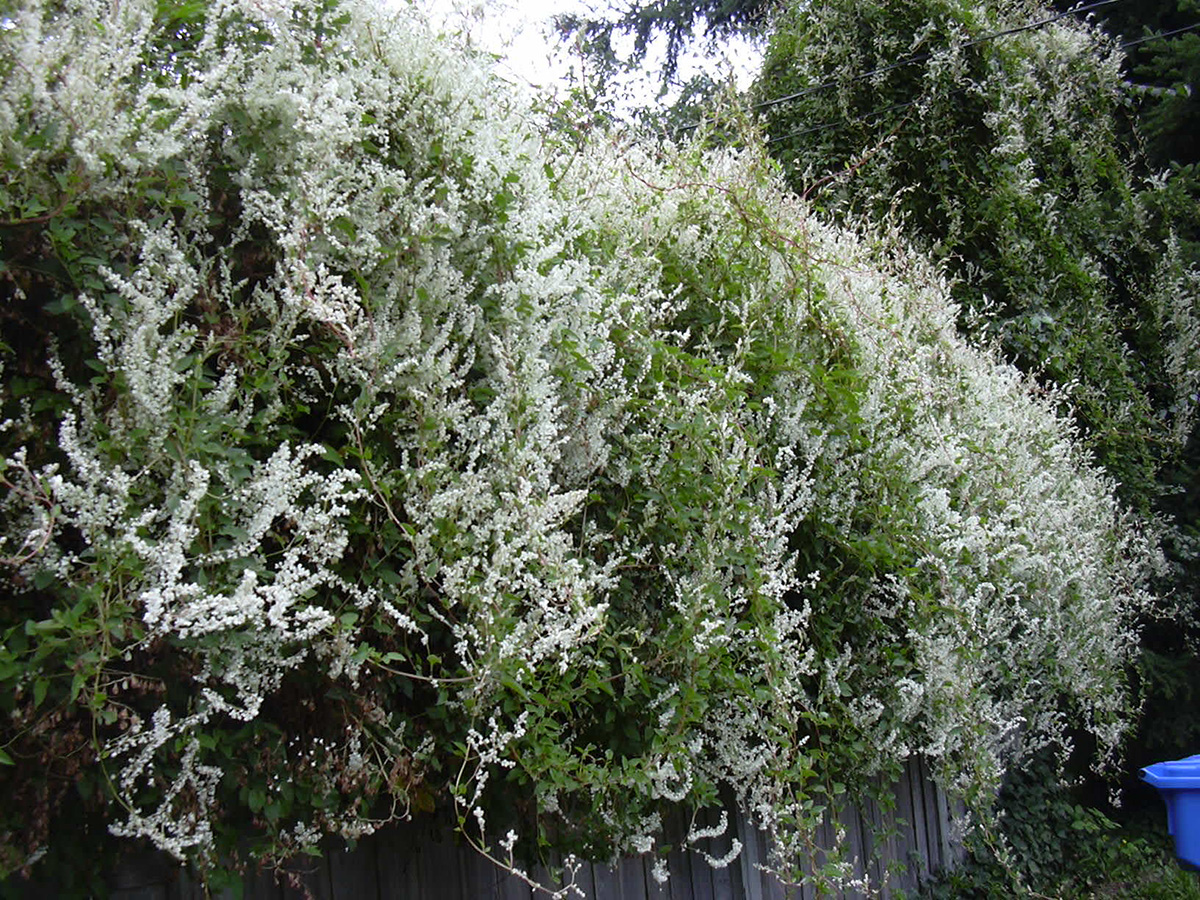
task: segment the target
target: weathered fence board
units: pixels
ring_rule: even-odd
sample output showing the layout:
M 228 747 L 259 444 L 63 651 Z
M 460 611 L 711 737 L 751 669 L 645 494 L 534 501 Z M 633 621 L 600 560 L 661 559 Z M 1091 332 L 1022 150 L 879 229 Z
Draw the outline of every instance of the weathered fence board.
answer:
M 448 832 L 424 823 L 390 828 L 361 841 L 353 851 L 335 848 L 321 857 L 305 857 L 292 862 L 279 874 L 267 871 L 248 874 L 243 885 L 243 900 L 302 900 L 306 892 L 316 900 L 533 900 L 535 892 L 525 881 L 504 872 Z M 956 864 L 960 851 L 950 823 L 960 807 L 935 786 L 923 761 L 912 759 L 894 789 L 894 807 L 867 800 L 860 809 L 849 805 L 826 816 L 817 836 L 822 847 L 833 848 L 840 827 L 842 858 L 853 863 L 856 878 L 865 878 L 867 891 L 846 890 L 844 900 L 894 897 L 899 891 L 911 891 L 939 867 Z M 725 869 L 712 869 L 697 850 L 685 848 L 680 838 L 667 855 L 668 882 L 661 885 L 653 878 L 652 861 L 641 857 L 622 860 L 617 866 L 583 863 L 576 874 L 575 886 L 592 900 L 816 900 L 813 886 L 786 886 L 763 868 L 771 852 L 766 838 L 746 817 L 730 812 L 726 835 L 698 840 L 696 844 L 715 858 L 726 855 L 735 837 L 742 845 L 741 857 Z M 144 854 L 130 858 L 110 880 L 113 900 L 204 900 L 203 887 L 161 854 Z M 721 813 L 713 810 L 696 820 L 696 829 L 718 824 Z M 689 822 L 681 817 L 666 824 L 682 838 L 689 833 Z M 52 900 L 51 894 L 30 885 L 24 893 L 29 900 Z M 540 883 L 550 883 L 547 867 L 540 865 L 530 874 Z M 821 865 L 826 857 L 819 847 L 814 864 Z M 217 899 L 233 900 L 232 890 Z

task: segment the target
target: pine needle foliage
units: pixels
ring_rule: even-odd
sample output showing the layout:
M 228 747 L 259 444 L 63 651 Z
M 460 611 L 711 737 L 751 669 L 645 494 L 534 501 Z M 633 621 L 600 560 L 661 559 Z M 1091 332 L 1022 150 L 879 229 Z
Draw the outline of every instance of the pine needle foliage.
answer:
M 663 90 L 676 74 L 679 59 L 691 42 L 701 36 L 711 43 L 737 36 L 762 34 L 780 4 L 777 0 L 651 0 L 646 3 L 629 5 L 616 16 L 569 14 L 557 16 L 555 20 L 561 36 L 574 41 L 584 56 L 595 62 L 607 73 L 643 64 L 655 38 L 665 38 L 661 75 Z M 631 51 L 623 56 L 620 49 L 623 40 L 633 39 Z

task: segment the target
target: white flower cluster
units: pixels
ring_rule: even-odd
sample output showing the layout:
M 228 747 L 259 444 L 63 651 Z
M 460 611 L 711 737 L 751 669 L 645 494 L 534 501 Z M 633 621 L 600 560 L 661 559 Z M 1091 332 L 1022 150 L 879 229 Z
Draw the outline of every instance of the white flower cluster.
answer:
M 659 807 L 727 788 L 771 830 L 810 822 L 811 766 L 840 759 L 812 724 L 827 717 L 867 748 L 839 778 L 873 778 L 917 751 L 942 762 L 946 778 L 993 786 L 1014 754 L 1085 723 L 1108 753 L 1118 745 L 1129 700 L 1123 677 L 1153 546 L 1122 513 L 1063 423 L 1015 372 L 957 338 L 947 287 L 924 260 L 817 223 L 757 154 L 597 143 L 557 150 L 545 125 L 406 17 L 347 0 L 336 29 L 315 46 L 305 22 L 319 11 L 246 2 L 213 3 L 190 56 L 157 56 L 151 0 L 95 1 L 66 16 L 31 2 L 0 40 L 14 76 L 0 92 L 0 136 L 16 147 L 25 116 L 58 122 L 97 207 L 116 197 L 135 209 L 159 169 L 184 172 L 194 208 L 120 222 L 128 245 L 95 268 L 100 286 L 81 297 L 93 366 L 58 353 L 68 410 L 57 417 L 57 456 L 6 446 L 7 471 L 24 465 L 59 510 L 52 524 L 32 490 L 5 498 L 8 547 L 26 547 L 45 530 L 72 555 L 54 571 L 64 591 L 112 571 L 141 631 L 121 652 L 177 654 L 194 678 L 186 711 L 165 706 L 107 746 L 129 816 L 113 829 L 184 855 L 209 844 L 221 773 L 205 763 L 204 727 L 231 719 L 254 724 L 305 677 L 339 683 L 351 694 L 344 785 L 376 780 L 403 795 L 416 759 L 438 756 L 456 801 L 483 831 L 489 798 L 518 767 L 551 817 L 590 803 L 615 848 L 654 851 Z M 604 704 L 639 721 L 640 733 L 603 748 Z M 46 153 L 18 148 L 19 163 L 42 178 Z M 377 737 L 411 728 L 421 752 Z M 105 22 L 103 43 L 81 22 Z
M 125 822 L 112 825 L 110 829 L 114 835 L 150 839 L 157 847 L 170 853 L 183 863 L 191 851 L 207 852 L 211 847 L 213 836 L 209 813 L 222 770 L 197 762 L 200 741 L 189 733 L 204 724 L 209 714 L 204 711 L 174 722 L 167 707 L 160 707 L 152 716 L 152 727 L 148 729 L 139 720 L 110 745 L 109 752 L 113 758 L 131 757 L 122 768 L 119 780 L 119 797 L 128 814 Z M 178 769 L 155 809 L 147 814 L 140 809 L 137 796 L 142 785 L 153 786 L 160 776 L 155 758 L 162 750 L 186 736 L 187 743 L 178 761 Z

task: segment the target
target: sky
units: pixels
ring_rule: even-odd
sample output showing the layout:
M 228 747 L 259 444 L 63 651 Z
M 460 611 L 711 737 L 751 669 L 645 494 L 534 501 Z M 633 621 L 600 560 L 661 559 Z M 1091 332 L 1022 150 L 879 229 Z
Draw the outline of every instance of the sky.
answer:
M 585 11 L 588 6 L 579 0 L 416 0 L 415 5 L 426 13 L 435 24 L 449 33 L 458 34 L 471 45 L 505 57 L 497 65 L 497 72 L 511 80 L 541 88 L 552 88 L 568 79 L 569 62 L 551 35 L 550 18 L 556 14 Z
M 554 33 L 551 23 L 552 16 L 567 13 L 587 13 L 594 4 L 584 0 L 413 0 L 436 25 L 448 32 L 459 34 L 472 45 L 504 57 L 496 65 L 497 73 L 508 80 L 540 90 L 559 91 L 567 89 L 578 75 L 579 63 Z M 723 58 L 706 58 L 693 54 L 680 59 L 679 74 L 683 81 L 702 70 L 707 70 L 716 77 L 731 71 L 741 88 L 747 87 L 761 58 L 761 52 L 745 41 L 729 44 Z M 630 99 L 625 102 L 631 106 L 653 102 L 659 86 L 656 70 L 663 56 L 662 45 L 651 48 L 646 73 L 628 85 Z

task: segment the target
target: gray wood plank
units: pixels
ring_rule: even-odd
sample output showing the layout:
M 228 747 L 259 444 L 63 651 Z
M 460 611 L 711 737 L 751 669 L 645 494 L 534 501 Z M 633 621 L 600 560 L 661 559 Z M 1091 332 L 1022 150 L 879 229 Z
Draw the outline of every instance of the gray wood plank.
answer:
M 581 889 L 585 897 L 591 898 L 596 896 L 598 871 L 604 868 L 602 864 L 583 861 L 580 868 L 575 877 L 577 886 Z
M 498 896 L 499 900 L 533 900 L 533 889 L 523 881 L 515 876 L 510 875 L 502 879 Z M 537 881 L 537 872 L 532 869 L 529 874 Z M 550 887 L 549 881 L 541 881 L 545 886 Z
M 913 818 L 914 814 L 911 797 L 911 769 L 907 762 L 895 787 L 895 795 L 897 803 L 896 815 L 898 860 L 903 869 L 900 880 L 904 890 L 914 890 L 918 883 L 919 869 L 916 858 L 917 848 L 913 826 Z
M 845 802 L 837 812 L 836 821 L 841 827 L 843 837 L 838 848 L 841 859 L 850 865 L 854 878 L 860 877 L 864 870 L 865 862 L 865 851 L 863 840 L 861 818 L 856 807 Z M 842 889 L 847 900 L 863 900 L 861 891 Z
M 460 863 L 462 867 L 462 879 L 465 890 L 464 898 L 478 898 L 478 900 L 499 900 L 502 890 L 502 882 L 509 876 L 507 872 L 499 867 L 480 853 L 468 846 L 462 846 L 460 850 Z
M 242 882 L 244 900 L 281 900 L 285 895 L 284 882 L 280 874 L 273 869 L 253 864 L 243 877 Z M 218 895 L 219 900 L 235 900 L 236 894 L 233 889 L 227 888 Z M 205 896 L 202 889 L 197 900 L 202 900 Z
M 686 837 L 686 824 L 681 813 L 677 813 L 668 823 L 668 832 L 672 837 L 671 843 L 672 848 L 668 855 L 668 867 L 670 891 L 672 900 L 692 900 L 691 869 L 684 845 Z
M 364 840 L 353 852 L 333 848 L 322 858 L 295 859 L 284 869 L 318 900 L 534 900 L 530 886 L 500 869 L 442 827 L 403 825 Z M 955 864 L 962 852 L 951 820 L 962 812 L 962 804 L 935 784 L 924 761 L 912 758 L 894 786 L 895 808 L 870 798 L 828 811 L 815 833 L 811 867 L 821 867 L 829 850 L 839 850 L 858 875 L 868 872 L 873 890 L 884 900 L 912 890 L 936 867 Z M 577 877 L 577 886 L 595 900 L 815 900 L 815 886 L 789 887 L 758 868 L 771 859 L 769 841 L 746 815 L 734 815 L 725 835 L 698 840 L 696 847 L 684 848 L 690 822 L 681 809 L 668 814 L 663 842 L 673 847 L 664 857 L 671 879 L 665 886 L 652 880 L 653 856 L 625 859 L 615 866 L 583 863 Z M 202 900 L 203 885 L 161 855 L 151 854 L 125 861 L 111 879 L 114 900 Z M 298 900 L 304 894 L 294 886 L 280 887 L 270 871 L 248 873 L 244 880 L 245 900 Z M 735 836 L 743 845 L 741 856 L 729 868 L 713 870 L 704 860 L 701 849 L 716 857 L 725 856 Z M 697 818 L 697 828 L 716 825 L 720 810 L 707 810 Z M 549 888 L 560 887 L 543 866 L 530 873 Z M 856 891 L 844 891 L 842 900 L 859 900 Z M 845 829 L 841 842 L 836 839 L 835 824 Z M 221 900 L 232 900 L 232 892 L 225 892 Z
M 423 841 L 417 851 L 420 857 L 420 892 L 417 896 L 434 900 L 454 900 L 465 896 L 458 848 L 449 834 L 434 832 L 431 840 Z
M 924 831 L 928 849 L 927 858 L 928 863 L 926 877 L 930 877 L 940 866 L 941 850 L 939 815 L 938 805 L 933 786 L 928 776 L 927 769 L 923 761 L 919 759 L 920 771 L 919 785 L 921 792 L 925 826 Z
M 533 877 L 540 884 L 553 890 L 557 890 L 567 887 L 572 878 L 561 855 L 554 852 L 545 864 L 540 863 L 533 868 Z M 579 868 L 574 877 L 576 887 L 583 892 L 585 897 L 591 898 L 594 892 L 595 880 L 593 873 L 593 863 L 585 861 L 578 861 Z M 540 898 L 545 896 L 526 886 L 525 897 Z M 573 899 L 579 895 L 572 893 L 568 895 Z M 601 864 L 596 864 L 598 868 L 603 868 Z
M 735 891 L 733 880 L 733 874 L 735 870 L 732 864 L 723 868 L 715 869 L 711 871 L 713 893 L 715 898 L 722 900 L 736 896 L 741 896 L 740 891 Z
M 688 900 L 714 900 L 711 869 L 694 849 L 689 849 L 685 854 L 685 864 L 688 872 L 686 882 L 689 886 Z
M 166 900 L 170 884 L 176 879 L 179 867 L 164 852 L 144 851 L 132 854 L 122 859 L 116 869 L 107 880 L 113 900 Z
M 746 900 L 765 900 L 761 872 L 758 867 L 762 863 L 765 850 L 765 835 L 758 831 L 750 817 L 738 811 L 735 820 L 736 833 L 744 847 L 737 863 L 741 875 L 742 887 L 742 897 Z
M 203 893 L 202 888 L 190 875 L 186 868 L 181 868 L 176 877 L 169 886 L 168 896 L 169 900 L 203 900 Z
M 897 857 L 899 874 L 898 880 L 902 890 L 911 891 L 917 889 L 919 878 L 918 847 L 915 835 L 911 785 L 913 767 L 907 762 L 895 787 L 896 806 L 895 819 L 897 827 Z
M 166 883 L 114 889 L 110 894 L 111 900 L 168 900 L 168 889 Z
M 491 898 L 482 896 L 476 893 L 479 886 L 475 884 L 474 859 L 475 855 L 468 847 L 460 846 L 454 858 L 457 869 L 463 897 L 476 897 L 480 900 L 491 900 Z
M 376 874 L 380 900 L 404 900 L 421 896 L 421 877 L 419 869 L 419 859 L 413 841 L 415 827 L 406 823 L 398 827 L 389 829 L 379 836 L 376 852 Z
M 874 832 L 875 828 L 870 811 L 867 807 L 866 798 L 862 798 L 854 804 L 855 820 L 859 858 L 856 871 L 858 877 L 867 878 L 867 889 L 873 898 L 881 885 L 878 868 L 874 855 Z
M 596 864 L 593 868 L 594 878 L 594 900 L 621 900 L 621 890 L 617 870 L 607 865 Z
M 192 880 L 189 875 L 188 867 L 181 865 L 174 865 L 167 886 L 167 894 L 168 900 L 190 900 L 190 894 L 192 890 Z
M 649 854 L 643 860 L 643 867 L 647 900 L 671 900 L 671 881 L 661 884 L 653 877 L 654 865 L 660 857 L 656 854 Z
M 950 865 L 956 866 L 962 863 L 965 858 L 966 851 L 960 829 L 960 820 L 966 816 L 966 806 L 964 801 L 959 797 L 947 795 L 949 810 L 949 820 L 951 824 L 951 854 Z
M 943 856 L 941 809 L 935 786 L 925 761 L 920 759 L 920 779 L 925 813 L 926 829 L 929 851 L 929 872 L 935 872 L 941 867 Z
M 919 883 L 927 880 L 930 872 L 929 865 L 933 855 L 928 828 L 928 815 L 925 804 L 925 794 L 923 784 L 923 767 L 919 758 L 914 758 L 909 761 L 910 775 L 909 784 L 913 813 L 911 825 L 915 846 L 919 855 L 915 863 Z
M 784 900 L 789 895 L 786 886 L 774 875 L 763 871 L 762 880 L 765 900 Z M 773 857 L 774 845 L 768 840 L 764 839 L 761 845 L 760 856 L 763 862 L 769 864 L 776 864 L 779 862 Z
M 206 896 L 204 883 L 200 875 L 184 866 L 177 866 L 173 877 L 167 886 L 167 894 L 168 900 L 210 900 L 221 900 L 224 893 L 229 893 L 232 897 L 232 892 L 211 893 Z
M 550 869 L 552 865 L 558 865 L 557 857 L 537 864 L 531 868 L 530 876 L 538 883 L 548 887 L 555 888 L 560 886 L 559 880 L 552 877 Z M 531 889 L 527 888 L 523 894 L 515 893 L 513 888 L 506 884 L 506 900 L 526 900 L 534 895 Z M 511 898 L 509 892 L 513 891 Z
M 164 860 L 170 867 L 169 880 L 165 882 L 166 896 L 167 900 L 235 900 L 238 892 L 232 887 L 217 891 L 206 891 L 204 880 L 199 874 L 175 863 L 169 856 L 164 855 Z M 269 874 L 264 878 L 257 878 L 258 868 L 254 863 L 250 863 L 247 872 L 241 878 L 241 895 L 248 900 L 278 900 L 280 889 Z
M 773 875 L 768 873 L 763 873 L 762 883 L 764 888 L 764 894 L 765 900 L 785 900 L 788 895 L 787 889 L 779 879 Z
M 872 891 L 880 891 L 883 885 L 879 861 L 879 848 L 876 835 L 879 830 L 879 825 L 876 805 L 870 797 L 864 795 L 855 805 L 861 852 L 861 872 L 868 880 L 868 888 Z
M 939 827 L 939 836 L 941 841 L 939 867 L 951 867 L 958 862 L 956 843 L 953 832 L 953 818 L 949 798 L 943 789 L 935 783 L 926 765 L 926 772 L 935 793 Z
M 595 877 L 596 891 L 596 900 L 622 900 L 621 872 L 618 865 L 596 863 L 593 869 Z
M 616 870 L 616 878 L 619 889 L 620 900 L 646 900 L 647 892 L 645 873 L 642 857 L 638 856 L 621 860 Z
M 828 827 L 828 812 L 824 812 L 820 823 L 815 826 L 806 847 L 805 858 L 799 862 L 804 871 L 813 877 L 798 886 L 786 888 L 785 896 L 799 900 L 811 900 L 818 896 L 816 885 L 820 883 L 816 877 L 827 860 L 825 849 L 833 842 Z
M 864 842 L 868 847 L 869 860 L 868 869 L 874 886 L 880 889 L 882 900 L 889 900 L 893 892 L 892 886 L 896 879 L 891 869 L 891 865 L 898 855 L 895 833 L 894 812 L 886 810 L 880 802 L 871 796 L 863 800 L 863 814 Z
M 745 842 L 741 839 L 737 825 L 736 810 L 730 809 L 729 814 L 730 819 L 729 832 L 730 848 L 734 840 L 738 841 L 741 848 L 737 857 L 729 863 L 721 877 L 723 886 L 727 881 L 729 891 L 722 896 L 729 897 L 745 898 L 747 893 L 741 865 L 741 859 L 746 850 Z
M 901 822 L 896 784 L 892 784 L 891 789 L 892 808 L 883 810 L 887 839 L 887 854 L 884 866 L 890 892 L 904 891 L 907 876 L 906 853 L 904 839 L 906 825 Z
M 721 836 L 702 842 L 708 845 L 708 851 L 715 859 L 723 859 L 732 850 L 733 842 L 737 838 L 736 815 L 733 810 L 709 810 L 707 825 L 714 826 L 719 825 L 722 813 L 726 818 L 726 828 Z M 739 871 L 736 861 L 720 868 L 709 867 L 713 893 L 718 900 L 742 895 L 740 891 L 735 892 L 734 883 L 734 873 Z
M 376 860 L 379 842 L 376 837 L 372 836 L 360 840 L 353 851 L 340 847 L 328 856 L 330 877 L 331 895 L 336 900 L 348 898 L 355 900 L 379 900 L 379 887 Z

